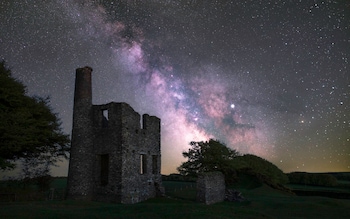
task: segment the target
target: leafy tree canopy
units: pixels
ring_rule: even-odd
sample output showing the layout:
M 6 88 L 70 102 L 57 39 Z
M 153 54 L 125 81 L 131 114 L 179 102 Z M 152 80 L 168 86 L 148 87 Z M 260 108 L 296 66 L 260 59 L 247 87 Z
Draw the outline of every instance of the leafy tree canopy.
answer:
M 178 170 L 182 175 L 195 176 L 199 173 L 203 172 L 220 171 L 226 176 L 233 173 L 235 168 L 233 164 L 232 160 L 240 154 L 238 152 L 229 148 L 224 144 L 216 140 L 210 139 L 209 141 L 193 142 L 190 143 L 191 148 L 187 152 L 183 152 L 183 156 L 189 160 L 181 164 Z
M 0 169 L 4 170 L 9 169 L 14 169 L 16 160 L 23 159 L 33 159 L 44 160 L 50 164 L 53 164 L 61 158 L 66 158 L 69 150 L 69 136 L 63 133 L 61 129 L 61 123 L 57 115 L 53 112 L 49 105 L 49 98 L 33 97 L 26 96 L 26 88 L 23 84 L 12 77 L 11 72 L 5 65 L 4 60 L 0 64 L 0 153 Z

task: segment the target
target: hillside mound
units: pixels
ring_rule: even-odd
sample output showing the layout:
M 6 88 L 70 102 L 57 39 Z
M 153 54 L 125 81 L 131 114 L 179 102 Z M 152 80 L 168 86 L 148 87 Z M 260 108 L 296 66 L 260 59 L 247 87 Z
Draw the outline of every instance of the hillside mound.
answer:
M 238 173 L 238 180 L 237 184 L 236 182 L 234 187 L 241 189 L 251 190 L 261 188 L 259 187 L 264 187 L 264 188 L 268 187 L 275 190 L 281 191 L 285 193 L 292 194 L 294 194 L 290 189 L 285 187 L 284 185 L 276 183 L 271 180 L 266 176 L 258 173 L 250 169 L 243 169 L 245 170 L 240 170 Z

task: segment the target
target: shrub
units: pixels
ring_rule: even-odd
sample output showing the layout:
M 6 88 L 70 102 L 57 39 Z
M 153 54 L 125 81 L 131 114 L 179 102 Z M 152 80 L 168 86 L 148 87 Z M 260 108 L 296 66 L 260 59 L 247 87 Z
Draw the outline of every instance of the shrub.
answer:
M 296 172 L 291 172 L 293 173 L 289 173 L 288 176 L 290 183 L 295 184 L 313 185 L 316 186 L 336 186 L 337 184 L 337 179 L 333 176 L 329 174 L 316 173 Z

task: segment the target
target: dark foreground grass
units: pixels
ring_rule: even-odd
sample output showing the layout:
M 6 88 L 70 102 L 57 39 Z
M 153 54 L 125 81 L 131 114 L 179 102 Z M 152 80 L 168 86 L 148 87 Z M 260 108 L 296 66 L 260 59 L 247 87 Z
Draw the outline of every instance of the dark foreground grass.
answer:
M 223 202 L 208 206 L 194 201 L 195 189 L 188 183 L 181 187 L 179 183 L 171 183 L 165 186 L 172 192 L 172 197 L 157 198 L 133 205 L 101 203 L 97 202 L 69 201 L 49 201 L 27 202 L 9 202 L 0 204 L 0 218 L 177 218 L 269 218 L 350 218 L 350 200 L 326 198 L 327 197 L 301 197 L 276 191 L 265 185 L 243 188 L 241 190 L 247 201 L 241 202 Z

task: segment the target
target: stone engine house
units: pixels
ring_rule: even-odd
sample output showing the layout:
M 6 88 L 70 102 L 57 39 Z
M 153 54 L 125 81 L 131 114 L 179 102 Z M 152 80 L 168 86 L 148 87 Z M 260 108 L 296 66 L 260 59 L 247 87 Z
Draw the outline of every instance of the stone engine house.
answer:
M 92 98 L 91 77 L 92 69 L 88 67 L 76 69 L 76 75 L 74 101 L 72 137 L 67 189 L 67 199 L 92 200 L 108 202 L 127 203 L 136 203 L 156 196 L 163 191 L 160 170 L 161 165 L 160 142 L 160 119 L 154 116 L 150 116 L 146 114 L 142 116 L 142 127 L 140 123 L 140 115 L 136 112 L 126 103 L 117 103 L 113 102 L 102 105 L 92 105 Z

